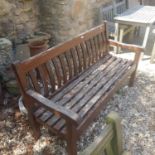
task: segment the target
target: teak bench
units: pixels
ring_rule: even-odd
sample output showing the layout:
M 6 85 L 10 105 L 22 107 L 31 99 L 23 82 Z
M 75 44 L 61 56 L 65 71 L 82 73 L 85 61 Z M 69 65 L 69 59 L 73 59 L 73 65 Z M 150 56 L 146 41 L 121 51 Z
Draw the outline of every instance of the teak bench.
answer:
M 94 28 L 87 32 L 82 34 L 71 40 L 51 48 L 43 52 L 22 62 L 17 62 L 13 64 L 13 66 L 18 82 L 20 86 L 25 105 L 27 107 L 30 124 L 32 125 L 34 136 L 39 139 L 40 133 L 39 123 L 48 127 L 53 132 L 67 140 L 68 155 L 76 155 L 77 153 L 76 144 L 77 140 L 83 132 L 105 106 L 108 101 L 111 97 L 130 76 L 129 85 L 132 87 L 135 75 L 142 48 L 134 45 L 120 44 L 114 41 L 108 39 L 107 35 L 106 22 L 104 24 Z M 109 53 L 109 47 L 110 45 L 122 47 L 135 52 L 135 57 L 133 61 L 120 58 Z

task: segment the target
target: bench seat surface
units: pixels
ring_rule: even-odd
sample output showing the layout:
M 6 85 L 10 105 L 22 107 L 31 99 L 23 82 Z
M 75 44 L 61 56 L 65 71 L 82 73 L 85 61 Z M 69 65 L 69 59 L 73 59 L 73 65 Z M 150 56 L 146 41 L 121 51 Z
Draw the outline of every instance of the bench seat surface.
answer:
M 67 107 L 68 108 L 75 112 L 80 116 L 82 121 L 88 115 L 90 111 L 92 111 L 95 106 L 95 105 L 101 98 L 102 97 L 106 96 L 111 89 L 125 73 L 126 72 L 130 69 L 134 62 L 120 58 L 118 58 L 109 54 L 108 54 L 97 63 L 91 67 L 82 74 L 76 79 L 54 96 L 49 100 L 51 100 L 56 104 Z M 53 115 L 53 114 L 42 107 L 40 107 L 35 111 L 34 115 L 37 120 L 38 121 L 50 127 L 54 132 L 58 132 L 63 135 L 66 133 L 66 129 L 65 120 L 57 116 Z

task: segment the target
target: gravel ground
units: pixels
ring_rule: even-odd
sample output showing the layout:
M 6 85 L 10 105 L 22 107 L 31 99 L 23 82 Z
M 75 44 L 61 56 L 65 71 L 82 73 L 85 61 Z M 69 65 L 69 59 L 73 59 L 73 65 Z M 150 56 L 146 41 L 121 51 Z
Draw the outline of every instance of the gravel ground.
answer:
M 106 110 L 102 111 L 99 116 L 83 135 L 78 143 L 78 151 L 83 149 L 92 142 L 95 137 L 100 134 L 105 125 L 104 120 L 105 116 L 111 111 L 115 111 L 119 113 L 122 118 L 122 122 L 124 135 L 124 148 L 131 151 L 133 155 L 155 155 L 155 119 L 154 121 L 155 115 L 155 64 L 150 64 L 148 60 L 145 60 L 140 63 L 138 74 L 135 83 L 135 87 L 129 88 L 126 86 L 122 88 L 119 92 L 115 94 L 108 104 Z M 2 108 L 0 111 L 0 155 L 61 155 L 65 155 L 66 153 L 65 149 L 66 143 L 54 136 L 48 134 L 47 129 L 42 128 L 42 135 L 38 141 L 34 140 L 30 132 L 30 128 L 26 119 L 26 117 L 22 116 L 18 109 L 8 108 Z

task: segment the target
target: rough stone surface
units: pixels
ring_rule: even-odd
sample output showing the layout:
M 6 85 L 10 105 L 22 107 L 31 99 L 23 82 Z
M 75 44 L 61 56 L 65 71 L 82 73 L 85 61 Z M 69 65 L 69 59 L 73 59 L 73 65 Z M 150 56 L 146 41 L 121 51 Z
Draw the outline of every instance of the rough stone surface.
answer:
M 100 23 L 100 16 L 99 9 L 101 6 L 106 4 L 110 2 L 109 0 L 72 0 L 74 1 L 67 0 L 63 0 L 59 1 L 55 0 L 40 0 L 40 12 L 41 12 L 40 16 L 41 26 L 42 30 L 43 30 L 51 34 L 52 34 L 53 38 L 52 43 L 55 44 L 69 39 L 87 30 Z
M 7 65 L 11 63 L 12 61 L 13 56 L 12 55 L 12 44 L 9 40 L 4 38 L 0 38 L 0 66 Z
M 15 39 L 17 38 L 22 39 L 28 35 L 29 35 L 35 31 L 38 27 L 38 9 L 37 0 L 18 0 L 14 1 L 10 0 L 0 0 L 0 37 L 6 37 L 10 39 Z

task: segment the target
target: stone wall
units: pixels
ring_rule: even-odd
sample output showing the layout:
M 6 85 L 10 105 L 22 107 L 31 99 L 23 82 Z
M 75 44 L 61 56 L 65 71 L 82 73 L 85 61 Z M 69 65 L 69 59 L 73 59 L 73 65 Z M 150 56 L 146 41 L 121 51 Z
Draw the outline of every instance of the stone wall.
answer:
M 82 32 L 83 32 L 100 23 L 99 8 L 103 5 L 111 2 L 111 0 L 0 0 L 0 37 L 5 37 L 10 39 L 14 39 L 22 40 L 33 33 L 35 31 L 41 29 L 41 31 L 51 34 L 52 38 L 51 42 L 53 45 L 60 42 L 67 40 Z
M 60 0 L 40 0 L 40 13 L 41 29 L 51 34 L 52 38 L 52 44 L 56 44 L 63 41 L 67 40 L 81 33 L 100 23 L 100 16 L 99 9 L 101 6 L 110 2 L 110 0 Z
M 33 32 L 38 28 L 38 6 L 36 0 L 0 0 L 0 37 L 6 37 L 10 39 L 16 38 L 21 39 L 25 38 L 26 36 L 31 34 Z

